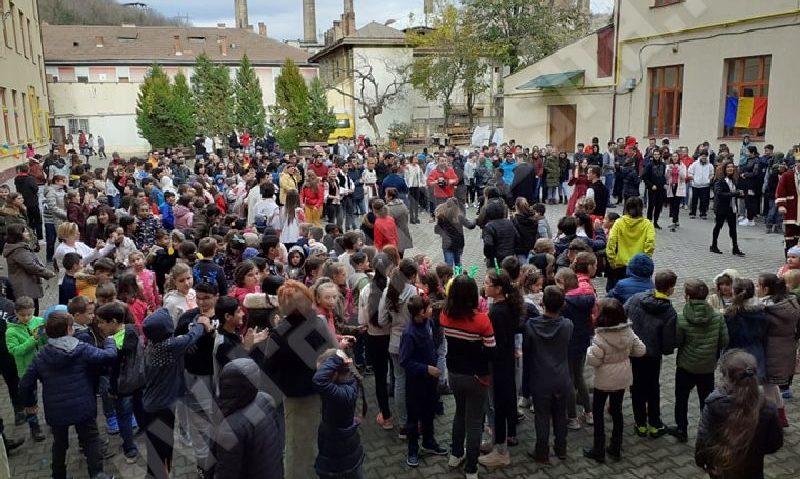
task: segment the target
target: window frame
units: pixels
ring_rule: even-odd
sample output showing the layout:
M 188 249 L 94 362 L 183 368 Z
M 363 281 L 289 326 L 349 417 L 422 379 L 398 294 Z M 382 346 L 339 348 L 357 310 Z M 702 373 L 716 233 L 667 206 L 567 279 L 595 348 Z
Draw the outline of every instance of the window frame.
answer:
M 680 134 L 680 128 L 682 113 L 682 93 L 684 66 L 683 64 L 674 64 L 648 68 L 648 98 L 647 137 L 657 136 L 664 138 L 677 138 Z M 664 113 L 665 99 L 668 93 L 673 93 L 672 118 L 670 125 L 671 130 L 667 130 L 665 121 L 662 117 Z M 664 86 L 664 80 L 667 70 L 673 68 L 677 69 L 676 76 L 676 85 L 673 87 Z M 658 94 L 657 114 L 653 115 L 652 107 L 654 94 Z M 655 86 L 656 82 L 654 81 L 657 74 L 658 76 L 658 87 Z M 655 118 L 655 130 L 653 123 Z
M 651 8 L 659 8 L 666 7 L 678 4 L 678 3 L 682 3 L 686 0 L 654 0 L 654 2 Z
M 75 118 L 69 118 L 67 123 L 66 132 L 68 134 L 74 135 L 78 135 L 78 132 L 81 131 L 88 134 L 89 132 L 88 128 L 89 124 L 88 118 L 73 117 Z M 73 131 L 72 127 L 73 123 L 76 127 Z
M 737 98 L 750 98 L 743 95 L 745 89 L 753 89 L 752 97 L 763 96 L 768 99 L 772 64 L 772 54 L 741 57 L 724 58 L 724 88 L 723 95 L 726 100 L 732 88 L 736 88 Z M 725 116 L 725 109 L 723 109 L 721 122 L 722 134 L 720 138 L 729 139 L 740 139 L 748 134 L 753 140 L 763 139 L 766 134 L 766 118 L 763 132 L 748 128 L 726 128 L 724 124 Z M 759 59 L 759 76 L 757 80 L 744 80 L 746 61 L 752 59 Z M 729 82 L 731 67 L 736 72 L 737 64 L 740 64 L 739 76 L 733 82 Z M 767 60 L 769 60 L 769 68 L 767 68 Z M 766 94 L 763 93 L 766 88 Z
M 4 87 L 0 87 L 0 107 L 2 108 L 3 122 L 6 143 L 10 144 L 12 143 L 11 132 L 9 125 L 8 117 L 9 113 L 7 105 L 6 94 L 7 89 Z
M 11 92 L 12 101 L 12 105 L 14 112 L 14 120 L 16 136 L 17 141 L 21 142 L 22 139 L 20 131 L 19 120 L 18 104 L 17 95 L 18 94 L 17 90 L 12 89 Z

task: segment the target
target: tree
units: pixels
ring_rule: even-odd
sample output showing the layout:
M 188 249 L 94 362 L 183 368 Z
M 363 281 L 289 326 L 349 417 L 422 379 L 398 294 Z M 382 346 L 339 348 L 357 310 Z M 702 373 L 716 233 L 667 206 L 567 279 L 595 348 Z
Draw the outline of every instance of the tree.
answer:
M 375 66 L 367 61 L 363 56 L 357 56 L 358 63 L 354 68 L 352 74 L 354 78 L 354 94 L 336 87 L 332 88 L 342 95 L 353 99 L 361 108 L 362 112 L 358 117 L 366 120 L 370 125 L 373 131 L 375 141 L 380 138 L 380 130 L 376 120 L 384 111 L 387 107 L 404 97 L 409 82 L 404 68 L 398 67 L 385 62 L 382 68 L 391 78 L 382 85 L 375 77 Z
M 171 90 L 169 78 L 158 64 L 153 64 L 148 72 L 139 90 L 136 111 L 136 122 L 139 133 L 145 139 L 155 148 L 163 148 L 175 145 L 173 141 L 175 136 L 174 123 L 172 115 Z
M 564 44 L 572 40 L 585 31 L 587 20 L 577 6 L 566 8 L 554 8 L 552 0 L 471 0 L 468 2 L 464 1 L 467 16 L 471 20 L 486 53 L 502 64 L 509 66 L 512 74 L 551 54 Z
M 198 129 L 205 135 L 222 137 L 227 136 L 233 129 L 234 95 L 229 71 L 226 66 L 214 64 L 207 55 L 202 54 L 197 57 L 195 69 L 192 78 L 192 91 L 194 100 L 195 116 Z
M 275 136 L 282 147 L 288 150 L 296 149 L 299 143 L 308 133 L 311 117 L 309 105 L 309 92 L 306 84 L 297 66 L 291 59 L 286 59 L 280 74 L 277 78 L 275 83 L 276 103 L 270 108 L 271 116 L 271 121 L 275 129 Z
M 194 105 L 192 96 L 187 79 L 183 72 L 179 72 L 174 79 L 174 84 L 171 89 L 171 111 L 173 119 L 175 131 L 176 144 L 187 145 L 191 144 L 196 131 L 196 125 L 194 115 Z
M 307 140 L 314 141 L 326 141 L 336 127 L 336 116 L 328 105 L 326 91 L 319 78 L 314 78 L 310 84 L 309 93 L 309 108 L 310 122 Z
M 266 131 L 266 111 L 263 102 L 263 95 L 259 81 L 251 64 L 247 55 L 244 54 L 236 75 L 235 86 L 235 127 L 239 130 L 246 130 L 258 136 L 263 136 Z

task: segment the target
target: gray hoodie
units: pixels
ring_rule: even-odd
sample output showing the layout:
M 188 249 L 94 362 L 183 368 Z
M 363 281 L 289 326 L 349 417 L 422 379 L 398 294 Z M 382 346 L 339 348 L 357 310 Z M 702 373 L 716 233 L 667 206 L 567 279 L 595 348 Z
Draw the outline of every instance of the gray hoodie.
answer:
M 523 350 L 523 357 L 528 363 L 530 373 L 530 388 L 534 396 L 551 396 L 558 395 L 567 396 L 572 385 L 568 363 L 568 348 L 573 329 L 573 323 L 569 319 L 562 317 L 553 318 L 546 316 L 540 316 L 529 321 L 525 327 Z
M 378 321 L 379 325 L 384 326 L 391 323 L 390 341 L 388 350 L 390 354 L 399 354 L 400 344 L 403 332 L 410 319 L 410 314 L 408 310 L 407 303 L 410 298 L 418 293 L 415 286 L 411 284 L 406 284 L 399 297 L 398 312 L 390 311 L 386 304 L 387 293 L 391 286 L 387 286 L 383 293 L 379 304 L 378 313 Z

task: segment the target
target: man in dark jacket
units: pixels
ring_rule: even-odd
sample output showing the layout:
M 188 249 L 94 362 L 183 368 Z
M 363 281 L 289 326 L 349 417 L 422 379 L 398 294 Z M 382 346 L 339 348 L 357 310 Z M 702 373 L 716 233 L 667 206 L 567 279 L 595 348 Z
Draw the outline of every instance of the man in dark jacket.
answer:
M 677 313 L 671 303 L 670 298 L 674 291 L 678 276 L 668 269 L 656 273 L 654 290 L 636 294 L 627 301 L 624 306 L 627 315 L 637 336 L 643 341 L 647 348 L 645 356 L 631 359 L 633 378 L 631 393 L 637 435 L 641 437 L 648 436 L 655 438 L 664 435 L 667 430 L 660 417 L 660 375 L 662 356 L 673 354 L 676 342 L 676 327 Z
M 62 311 L 57 311 L 49 315 L 45 328 L 49 343 L 35 358 L 20 382 L 20 394 L 27 411 L 37 410 L 36 388 L 38 380 L 43 384 L 42 394 L 46 420 L 53 433 L 52 460 L 52 474 L 55 479 L 66 479 L 66 453 L 69 446 L 69 427 L 74 425 L 87 459 L 89 476 L 93 479 L 108 478 L 103 472 L 101 444 L 96 422 L 97 409 L 93 383 L 90 372 L 90 367 L 111 365 L 117 357 L 117 349 L 113 338 L 105 338 L 102 350 L 73 338 L 72 316 Z
M 601 178 L 601 167 L 592 165 L 588 169 L 587 178 L 591 183 L 587 192 L 586 198 L 593 198 L 595 203 L 595 207 L 592 213 L 593 215 L 598 216 L 605 217 L 606 211 L 608 207 L 609 199 L 609 193 Z
M 42 221 L 41 211 L 39 205 L 38 185 L 35 179 L 29 175 L 29 166 L 26 164 L 16 166 L 17 175 L 14 180 L 16 191 L 22 195 L 28 220 L 28 225 L 36 232 L 37 238 L 43 238 Z
M 517 166 L 513 171 L 513 180 L 510 187 L 513 199 L 520 197 L 525 197 L 529 204 L 534 204 L 534 190 L 536 179 L 534 168 L 530 160 L 526 158 L 525 161 L 519 162 Z
M 666 197 L 666 166 L 662 159 L 662 152 L 656 149 L 653 152 L 652 162 L 645 167 L 642 177 L 648 197 L 648 205 L 647 216 L 648 220 L 652 220 L 656 229 L 661 229 L 658 222 Z
M 219 408 L 224 418 L 214 429 L 214 455 L 216 459 L 215 479 L 280 479 L 284 478 L 283 457 L 283 439 L 273 398 L 265 392 L 260 392 L 257 386 L 260 381 L 260 369 L 254 361 L 248 358 L 238 358 L 225 365 L 220 375 L 220 392 L 218 402 Z

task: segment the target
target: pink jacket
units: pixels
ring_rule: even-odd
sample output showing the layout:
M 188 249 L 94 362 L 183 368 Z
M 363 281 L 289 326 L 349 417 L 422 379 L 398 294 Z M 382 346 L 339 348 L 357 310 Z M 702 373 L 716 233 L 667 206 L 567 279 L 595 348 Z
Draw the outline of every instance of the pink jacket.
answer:
M 159 308 L 162 300 L 157 288 L 155 274 L 152 270 L 145 269 L 136 275 L 138 279 L 142 284 L 143 296 L 146 304 L 149 311 L 152 312 Z

